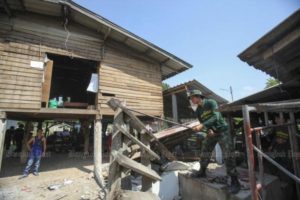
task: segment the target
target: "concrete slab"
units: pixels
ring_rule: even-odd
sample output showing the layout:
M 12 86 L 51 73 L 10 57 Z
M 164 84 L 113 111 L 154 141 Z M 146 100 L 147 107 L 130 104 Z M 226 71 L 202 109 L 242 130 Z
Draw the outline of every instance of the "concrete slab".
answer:
M 122 200 L 142 200 L 140 199 L 147 200 L 159 200 L 161 199 L 154 194 L 150 192 L 139 192 L 135 191 L 123 190 L 121 195 L 119 199 Z
M 227 191 L 227 186 L 223 184 L 211 183 L 206 180 L 208 179 L 198 179 L 190 178 L 189 174 L 183 173 L 179 173 L 178 178 L 179 176 L 179 186 L 181 195 L 183 200 L 251 200 L 250 189 L 242 190 L 237 194 L 235 195 L 230 195 Z M 264 183 L 265 181 L 264 193 L 263 195 L 265 200 L 283 200 L 280 187 L 280 183 L 277 177 L 265 174 L 265 178 Z

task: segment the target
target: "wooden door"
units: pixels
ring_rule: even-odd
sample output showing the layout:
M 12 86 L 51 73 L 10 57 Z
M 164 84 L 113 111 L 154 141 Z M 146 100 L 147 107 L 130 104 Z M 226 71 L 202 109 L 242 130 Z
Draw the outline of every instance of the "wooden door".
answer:
M 46 63 L 46 65 L 44 69 L 44 80 L 42 86 L 42 98 L 41 100 L 43 106 L 45 103 L 45 107 L 48 107 L 49 98 L 50 98 L 51 83 L 53 67 L 53 62 L 54 61 L 50 60 Z

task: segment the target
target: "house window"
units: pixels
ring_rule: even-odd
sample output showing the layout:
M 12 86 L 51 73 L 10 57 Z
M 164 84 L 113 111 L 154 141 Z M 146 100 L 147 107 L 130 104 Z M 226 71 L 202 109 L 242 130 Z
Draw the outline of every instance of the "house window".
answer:
M 95 108 L 98 89 L 90 86 L 96 83 L 95 79 L 98 75 L 98 68 L 99 64 L 98 62 L 84 59 L 74 58 L 52 54 L 47 54 L 48 59 L 52 61 L 52 72 L 50 85 L 49 92 L 49 97 L 48 101 L 52 102 L 56 100 L 58 104 L 58 108 L 82 108 L 80 109 L 88 108 L 88 106 Z M 48 103 L 42 102 L 42 107 L 46 107 Z M 94 88 L 94 92 L 89 91 L 91 87 Z M 43 92 L 46 91 L 43 86 Z M 45 79 L 44 83 L 48 81 Z M 92 79 L 94 82 L 91 83 Z

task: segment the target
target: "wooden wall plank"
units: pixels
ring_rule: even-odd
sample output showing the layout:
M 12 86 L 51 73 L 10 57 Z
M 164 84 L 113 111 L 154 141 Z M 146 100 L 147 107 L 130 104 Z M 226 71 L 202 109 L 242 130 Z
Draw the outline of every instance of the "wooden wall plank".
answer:
M 163 110 L 162 97 L 161 74 L 159 65 L 154 63 L 148 62 L 129 55 L 125 52 L 121 52 L 113 48 L 106 47 L 103 61 L 101 63 L 99 85 L 100 85 L 98 101 L 101 113 L 105 115 L 109 115 L 112 113 L 106 103 L 111 97 L 101 95 L 104 93 L 108 93 L 116 96 L 114 97 L 126 102 L 127 107 L 149 114 L 157 115 L 158 116 L 162 114 Z

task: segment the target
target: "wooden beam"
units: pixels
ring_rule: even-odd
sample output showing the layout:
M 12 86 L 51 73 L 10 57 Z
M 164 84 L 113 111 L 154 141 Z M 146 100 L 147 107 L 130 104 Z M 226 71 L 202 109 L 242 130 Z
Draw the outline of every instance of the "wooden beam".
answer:
M 94 173 L 96 180 L 98 183 L 103 185 L 102 168 L 102 130 L 101 115 L 97 115 L 95 120 L 94 123 Z
M 138 173 L 151 179 L 155 181 L 157 181 L 161 180 L 161 178 L 154 170 L 150 169 L 142 164 L 132 160 L 129 158 L 116 151 L 112 151 L 112 155 L 114 158 L 119 164 L 120 165 L 128 169 L 130 169 Z
M 6 113 L 1 111 L 0 112 L 0 172 L 1 170 L 2 162 L 3 158 L 4 146 L 5 137 L 6 129 Z
M 264 114 L 265 126 L 268 126 L 269 125 L 269 121 L 268 112 L 266 111 L 264 111 Z
M 26 163 L 28 156 L 27 142 L 30 138 L 28 137 L 30 137 L 30 133 L 33 129 L 33 125 L 32 121 L 28 121 L 30 120 L 26 121 L 24 131 L 24 137 L 23 137 L 21 153 L 20 158 L 20 163 L 22 164 Z
M 85 156 L 89 155 L 89 134 L 90 136 L 89 127 L 89 121 L 86 119 L 80 121 L 83 133 L 84 139 L 84 154 Z
M 147 191 L 152 191 L 152 181 L 150 177 L 144 176 L 142 178 L 142 191 L 146 192 Z M 149 155 L 147 155 L 145 151 L 142 151 L 141 154 L 141 163 L 146 169 L 151 170 L 151 164 L 150 160 Z M 141 140 L 146 147 L 150 148 L 150 139 L 149 135 L 143 134 L 141 136 Z
M 168 58 L 166 59 L 161 62 L 160 63 L 161 66 L 166 64 L 170 59 L 171 58 Z
M 106 40 L 110 34 L 111 32 L 111 28 L 109 26 L 108 29 L 104 36 L 103 41 L 107 41 Z
M 159 156 L 148 147 L 141 142 L 136 138 L 128 132 L 118 124 L 116 124 L 116 128 L 122 133 L 126 136 L 132 141 L 136 144 L 138 145 L 144 150 L 148 153 L 154 158 L 159 160 L 160 158 Z

